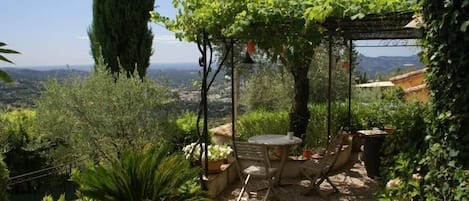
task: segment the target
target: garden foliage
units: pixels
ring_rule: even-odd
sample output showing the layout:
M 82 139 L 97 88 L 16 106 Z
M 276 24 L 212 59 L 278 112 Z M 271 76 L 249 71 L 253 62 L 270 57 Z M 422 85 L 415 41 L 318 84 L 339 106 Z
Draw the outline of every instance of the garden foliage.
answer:
M 54 199 L 51 195 L 47 195 L 43 197 L 41 201 L 54 201 Z M 63 194 L 61 194 L 59 198 L 58 197 L 57 201 L 66 201 L 65 199 L 65 195 Z
M 13 63 L 12 61 L 8 59 L 3 55 L 1 54 L 17 54 L 20 52 L 14 51 L 16 50 L 6 49 L 1 46 L 5 46 L 8 44 L 1 42 L 0 43 L 0 54 L 0 61 L 1 61 L 9 63 Z M 9 75 L 9 74 L 2 70 L 0 70 L 0 79 L 5 82 L 8 83 L 14 82 L 13 81 Z
M 95 159 L 111 159 L 120 156 L 126 150 L 140 150 L 144 144 L 165 140 L 167 122 L 171 117 L 174 98 L 169 94 L 166 86 L 154 80 L 136 78 L 134 77 L 128 78 L 124 76 L 116 77 L 107 72 L 103 64 L 97 64 L 96 69 L 87 77 L 83 78 L 76 76 L 72 76 L 70 81 L 61 83 L 57 80 L 51 80 L 45 83 L 45 90 L 37 102 L 37 118 L 35 126 L 39 135 L 47 140 L 55 149 L 49 156 L 59 161 L 68 161 L 79 158 L 88 157 Z
M 49 162 L 43 154 L 51 148 L 50 144 L 43 142 L 41 137 L 34 132 L 33 127 L 36 120 L 36 115 L 35 111 L 27 109 L 15 110 L 0 114 L 0 142 L 1 152 L 5 157 L 4 161 L 9 169 L 10 175 L 15 176 L 41 169 L 47 166 Z M 38 188 L 42 182 L 35 181 L 33 182 L 24 183 L 14 187 L 15 192 L 30 192 Z
M 417 102 L 413 102 L 405 104 L 401 104 L 397 106 L 390 123 L 396 128 L 392 133 L 386 137 L 382 149 L 383 155 L 381 159 L 381 180 L 385 182 L 393 180 L 400 180 L 399 185 L 395 186 L 389 186 L 385 188 L 380 196 L 382 200 L 422 200 L 424 197 L 422 189 L 422 178 L 425 172 L 420 162 L 428 146 L 425 137 L 428 131 L 429 125 L 427 121 L 428 117 L 429 109 L 427 105 L 423 105 Z
M 429 146 L 424 158 L 423 164 L 428 171 L 424 178 L 424 193 L 427 200 L 469 200 L 469 103 L 469 81 L 468 77 L 469 71 L 469 58 L 467 54 L 469 50 L 469 11 L 469 1 L 465 0 L 458 1 L 450 0 L 445 1 L 435 0 L 422 0 L 423 6 L 423 17 L 426 24 L 426 30 L 424 42 L 426 62 L 429 67 L 428 76 L 428 85 L 431 92 L 431 111 L 432 119 L 430 131 L 427 137 Z
M 241 116 L 237 125 L 237 131 L 240 135 L 240 139 L 245 140 L 254 135 L 267 134 L 284 133 L 285 135 L 288 131 L 288 113 L 286 110 L 282 111 L 271 112 L 261 109 L 259 110 L 251 111 Z
M 352 115 L 351 122 L 353 131 L 364 129 L 369 129 L 373 127 L 378 127 L 384 129 L 385 126 L 393 124 L 400 109 L 404 109 L 409 106 L 407 104 L 378 99 L 373 102 L 365 103 L 352 102 Z M 241 116 L 238 125 L 237 130 L 241 136 L 241 140 L 247 140 L 249 137 L 260 134 L 285 133 L 288 131 L 288 110 L 278 111 L 268 111 L 260 109 L 247 112 Z M 304 145 L 311 147 L 323 147 L 327 146 L 327 104 L 323 103 L 317 104 L 310 104 L 309 109 L 311 117 L 305 136 Z M 339 132 L 339 130 L 348 127 L 348 105 L 343 102 L 333 102 L 331 110 L 331 133 L 332 137 Z
M 135 151 L 130 151 L 123 154 L 121 159 L 115 159 L 111 161 L 109 165 L 98 164 L 90 166 L 81 173 L 75 172 L 71 179 L 79 184 L 78 195 L 98 201 L 149 200 L 155 201 L 164 200 L 184 201 L 189 200 L 197 201 L 202 200 L 209 200 L 206 196 L 206 192 L 202 191 L 194 182 L 198 175 L 199 169 L 190 166 L 189 160 L 186 160 L 182 154 L 174 154 L 168 155 L 169 149 L 164 146 L 159 147 L 148 147 L 141 152 Z
M 172 150 L 175 151 L 180 151 L 185 145 L 189 144 L 198 140 L 198 136 L 196 124 L 197 124 L 197 117 L 195 114 L 188 111 L 184 111 L 183 113 L 178 116 L 175 120 L 171 120 L 167 130 L 168 133 L 164 136 L 173 147 Z
M 8 187 L 9 173 L 6 164 L 4 163 L 2 154 L 0 154 L 0 201 L 8 201 L 8 196 L 7 191 Z

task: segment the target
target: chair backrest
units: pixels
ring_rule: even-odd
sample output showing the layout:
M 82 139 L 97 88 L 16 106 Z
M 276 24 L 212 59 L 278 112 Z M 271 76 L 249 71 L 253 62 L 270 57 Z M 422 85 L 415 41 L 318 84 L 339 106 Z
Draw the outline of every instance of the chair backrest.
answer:
M 343 142 L 346 136 L 347 135 L 342 134 L 338 134 L 330 143 L 326 151 L 324 158 L 323 157 L 324 162 L 325 162 L 332 167 L 340 154 L 339 152 L 342 150 Z
M 326 152 L 326 154 L 323 159 L 324 159 L 328 166 L 328 173 L 336 168 L 336 164 L 341 156 L 344 157 L 342 152 L 345 151 L 350 151 L 351 147 L 350 141 L 352 137 L 348 135 L 350 134 L 340 132 L 337 137 L 333 140 L 331 142 Z M 345 146 L 349 146 L 344 150 Z
M 261 163 L 261 165 L 266 167 L 267 168 L 271 167 L 270 160 L 267 149 L 266 145 L 262 144 L 243 142 L 235 142 L 233 148 L 234 146 L 234 151 L 237 162 L 239 168 L 243 168 L 246 166 L 242 164 L 246 161 Z

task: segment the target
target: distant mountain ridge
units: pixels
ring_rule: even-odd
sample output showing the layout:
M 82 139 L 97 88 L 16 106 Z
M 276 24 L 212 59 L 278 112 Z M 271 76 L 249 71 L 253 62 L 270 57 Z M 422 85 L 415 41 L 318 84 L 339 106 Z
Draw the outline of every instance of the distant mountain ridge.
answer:
M 357 64 L 358 62 L 357 72 L 362 73 L 360 74 L 366 73 L 372 80 L 377 73 L 386 74 L 395 71 L 399 68 L 402 70 L 408 70 L 408 68 L 419 69 L 423 68 L 424 64 L 420 61 L 417 55 L 407 56 L 391 56 L 369 57 L 360 54 L 358 55 Z
M 372 80 L 377 73 L 386 74 L 395 71 L 399 68 L 404 71 L 409 69 L 407 68 L 420 69 L 425 66 L 420 61 L 417 55 L 407 56 L 391 56 L 369 57 L 359 54 L 357 61 L 358 65 L 356 71 L 362 74 L 366 73 Z M 22 78 L 27 79 L 44 80 L 52 76 L 59 76 L 57 77 L 67 76 L 71 71 L 80 75 L 87 74 L 92 69 L 92 65 L 71 65 L 69 66 L 48 66 L 1 68 L 6 70 L 14 78 Z M 199 70 L 200 68 L 197 63 L 153 63 L 148 70 L 147 74 L 151 77 L 162 75 L 160 71 L 164 71 L 164 74 L 171 74 L 170 77 L 178 76 L 176 74 L 180 73 L 193 78 L 193 72 Z
M 60 66 L 62 65 L 44 66 L 20 66 L 22 67 L 12 66 L 0 67 L 2 69 L 26 69 L 40 71 L 62 70 L 66 70 L 69 69 L 83 71 L 89 72 L 93 67 L 94 66 L 90 64 L 88 65 L 84 64 L 86 65 L 66 65 Z M 159 70 L 165 69 L 169 69 L 190 70 L 197 70 L 200 66 L 196 63 L 152 63 L 149 68 L 150 70 L 157 69 L 161 69 Z

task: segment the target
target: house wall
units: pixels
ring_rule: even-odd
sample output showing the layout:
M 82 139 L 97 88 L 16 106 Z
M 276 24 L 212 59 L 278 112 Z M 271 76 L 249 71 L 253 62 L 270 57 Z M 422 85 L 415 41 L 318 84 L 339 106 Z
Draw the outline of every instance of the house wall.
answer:
M 425 83 L 425 70 L 419 70 L 391 78 L 390 79 L 395 85 L 403 88 L 405 92 L 405 96 L 404 94 L 406 100 L 414 100 L 416 99 L 424 103 L 427 103 L 429 99 L 429 92 L 428 88 L 424 85 Z M 418 88 L 416 89 L 412 89 L 413 88 Z M 422 86 L 420 87 L 417 86 Z
M 424 73 L 420 73 L 403 79 L 392 81 L 395 85 L 402 87 L 404 89 L 411 87 L 417 86 L 424 83 Z
M 410 100 L 414 100 L 416 99 L 422 102 L 423 103 L 428 103 L 429 99 L 429 91 L 427 87 L 423 88 L 423 89 L 411 92 L 405 94 L 405 99 L 409 101 Z

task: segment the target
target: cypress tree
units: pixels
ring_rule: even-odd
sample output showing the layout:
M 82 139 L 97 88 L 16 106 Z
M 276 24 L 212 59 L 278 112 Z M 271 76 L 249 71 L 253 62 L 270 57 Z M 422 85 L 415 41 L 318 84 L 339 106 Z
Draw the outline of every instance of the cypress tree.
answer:
M 121 66 L 128 77 L 133 76 L 136 69 L 140 78 L 145 77 L 147 69 L 149 65 L 149 60 L 152 53 L 152 45 L 153 35 L 148 26 L 150 16 L 149 12 L 153 10 L 154 6 L 154 0 L 94 0 L 93 5 L 93 21 L 88 33 L 91 43 L 91 51 L 96 64 L 101 55 L 107 65 L 108 70 L 114 74 L 119 74 L 121 71 Z

